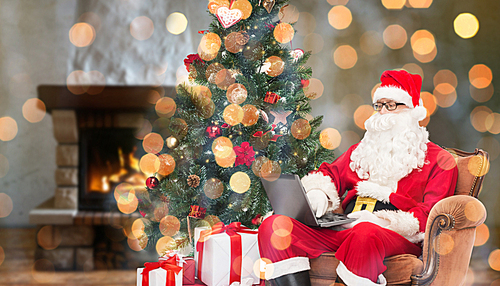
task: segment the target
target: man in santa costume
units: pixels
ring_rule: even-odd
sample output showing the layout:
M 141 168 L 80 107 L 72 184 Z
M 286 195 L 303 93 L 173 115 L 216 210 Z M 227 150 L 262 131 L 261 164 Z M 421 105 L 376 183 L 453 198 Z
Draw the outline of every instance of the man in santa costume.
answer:
M 446 168 L 439 163 L 454 159 L 449 153 L 429 140 L 426 128 L 418 125 L 427 115 L 420 96 L 422 80 L 420 76 L 401 70 L 383 72 L 380 86 L 374 93 L 373 106 L 377 112 L 365 122 L 366 133 L 360 142 L 352 146 L 332 163 L 324 163 L 316 170 L 303 177 L 302 182 L 317 218 L 340 207 L 340 197 L 345 196 L 342 202 L 343 211 L 358 220 L 344 226 L 345 230 L 337 231 L 325 228 L 309 227 L 293 219 L 279 215 L 274 215 L 264 220 L 259 229 L 259 245 L 262 258 L 271 262 L 266 265 L 267 284 L 283 286 L 298 285 L 309 285 L 309 259 L 317 257 L 325 252 L 336 251 L 335 256 L 340 262 L 336 270 L 339 278 L 348 286 L 386 285 L 386 280 L 382 274 L 386 269 L 383 263 L 384 258 L 401 254 L 421 255 L 425 228 L 430 210 L 441 199 L 453 195 L 457 179 L 457 168 Z

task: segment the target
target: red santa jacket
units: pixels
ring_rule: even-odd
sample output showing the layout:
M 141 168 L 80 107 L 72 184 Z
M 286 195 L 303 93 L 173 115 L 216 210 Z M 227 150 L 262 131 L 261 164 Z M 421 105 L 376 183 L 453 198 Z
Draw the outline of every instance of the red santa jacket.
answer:
M 323 163 L 318 170 L 306 176 L 302 180 L 306 190 L 317 189 L 324 191 L 333 203 L 331 208 L 338 206 L 335 202 L 347 192 L 342 204 L 344 209 L 351 200 L 358 196 L 370 197 L 392 203 L 399 211 L 390 211 L 386 210 L 374 212 L 378 217 L 389 220 L 391 224 L 388 228 L 394 230 L 413 242 L 422 241 L 430 210 L 438 201 L 454 194 L 457 180 L 458 172 L 453 156 L 445 150 L 429 141 L 423 168 L 415 169 L 409 174 L 398 181 L 396 192 L 388 191 L 374 183 L 370 183 L 371 192 L 361 191 L 361 185 L 367 185 L 365 180 L 360 179 L 356 173 L 349 167 L 351 155 L 359 143 L 352 146 L 343 154 L 332 163 Z

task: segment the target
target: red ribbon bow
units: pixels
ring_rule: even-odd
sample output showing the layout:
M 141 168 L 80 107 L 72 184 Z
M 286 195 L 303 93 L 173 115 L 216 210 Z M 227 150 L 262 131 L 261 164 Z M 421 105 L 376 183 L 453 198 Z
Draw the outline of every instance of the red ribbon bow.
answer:
M 230 270 L 230 280 L 229 284 L 241 281 L 241 267 L 233 267 L 233 265 L 242 265 L 242 254 L 241 237 L 238 233 L 245 233 L 256 234 L 256 232 L 251 230 L 248 228 L 241 225 L 241 222 L 234 222 L 226 226 L 223 222 L 219 222 L 212 227 L 212 229 L 205 230 L 200 233 L 200 237 L 196 245 L 196 249 L 199 253 L 198 260 L 198 277 L 201 281 L 202 270 L 203 252 L 204 244 L 208 236 L 216 234 L 226 233 L 230 238 L 231 265 Z
M 172 256 L 166 260 L 162 260 L 158 262 L 146 262 L 144 265 L 145 267 L 142 273 L 143 277 L 142 278 L 142 286 L 149 286 L 149 272 L 156 269 L 161 268 L 167 271 L 166 282 L 165 286 L 175 286 L 175 275 L 179 273 L 183 268 L 177 265 L 177 256 Z
M 263 131 L 258 131 L 256 132 L 251 136 L 256 137 L 262 137 L 269 133 L 270 132 L 274 131 L 274 130 L 276 126 L 275 124 L 272 124 L 272 129 L 264 133 Z M 274 135 L 268 140 L 275 142 L 276 142 L 279 137 L 284 136 L 282 135 Z

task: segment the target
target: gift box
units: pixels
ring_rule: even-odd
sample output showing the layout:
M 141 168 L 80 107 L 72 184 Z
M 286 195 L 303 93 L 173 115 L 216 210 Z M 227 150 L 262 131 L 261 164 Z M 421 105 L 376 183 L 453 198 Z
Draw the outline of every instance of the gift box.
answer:
M 260 261 L 260 257 L 257 239 L 257 232 L 241 226 L 241 223 L 233 223 L 227 226 L 219 222 L 210 229 L 195 229 L 196 253 L 196 262 L 198 279 L 209 286 L 247 285 L 260 284 L 260 279 L 254 272 L 254 265 Z
M 185 262 L 183 265 L 183 285 L 193 285 L 196 283 L 195 280 L 195 261 L 193 257 L 188 257 L 184 258 Z
M 145 268 L 137 268 L 137 286 L 182 286 L 183 280 L 183 269 L 180 265 L 183 263 L 179 261 L 177 256 L 167 258 L 160 258 L 159 262 L 149 262 L 145 263 Z

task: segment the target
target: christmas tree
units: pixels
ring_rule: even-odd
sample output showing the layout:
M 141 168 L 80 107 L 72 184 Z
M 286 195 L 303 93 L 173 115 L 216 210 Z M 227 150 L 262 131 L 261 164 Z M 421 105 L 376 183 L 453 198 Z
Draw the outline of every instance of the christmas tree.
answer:
M 144 231 L 148 239 L 148 245 L 154 246 L 158 240 L 167 238 L 168 247 L 178 247 L 187 244 L 195 226 L 213 225 L 220 220 L 226 224 L 237 221 L 249 227 L 257 227 L 256 218 L 272 210 L 260 179 L 275 180 L 283 173 L 297 174 L 301 177 L 318 167 L 322 162 L 333 160 L 333 154 L 328 145 L 328 133 L 321 133 L 317 130 L 322 120 L 321 116 L 313 119 L 308 115 L 311 110 L 309 103 L 315 94 L 307 94 L 307 86 L 312 73 L 311 68 L 304 66 L 310 54 L 298 49 L 292 50 L 288 47 L 295 33 L 292 23 L 281 22 L 288 0 L 215 0 L 209 3 L 208 8 L 213 17 L 209 30 L 203 31 L 197 54 L 189 55 L 185 61 L 191 83 L 177 85 L 175 99 L 164 97 L 157 102 L 156 110 L 161 119 L 154 128 L 167 130 L 166 147 L 162 147 L 163 138 L 158 134 L 144 138 L 145 149 L 157 163 L 155 177 L 148 178 L 147 191 L 138 195 L 140 212 L 147 220 Z

